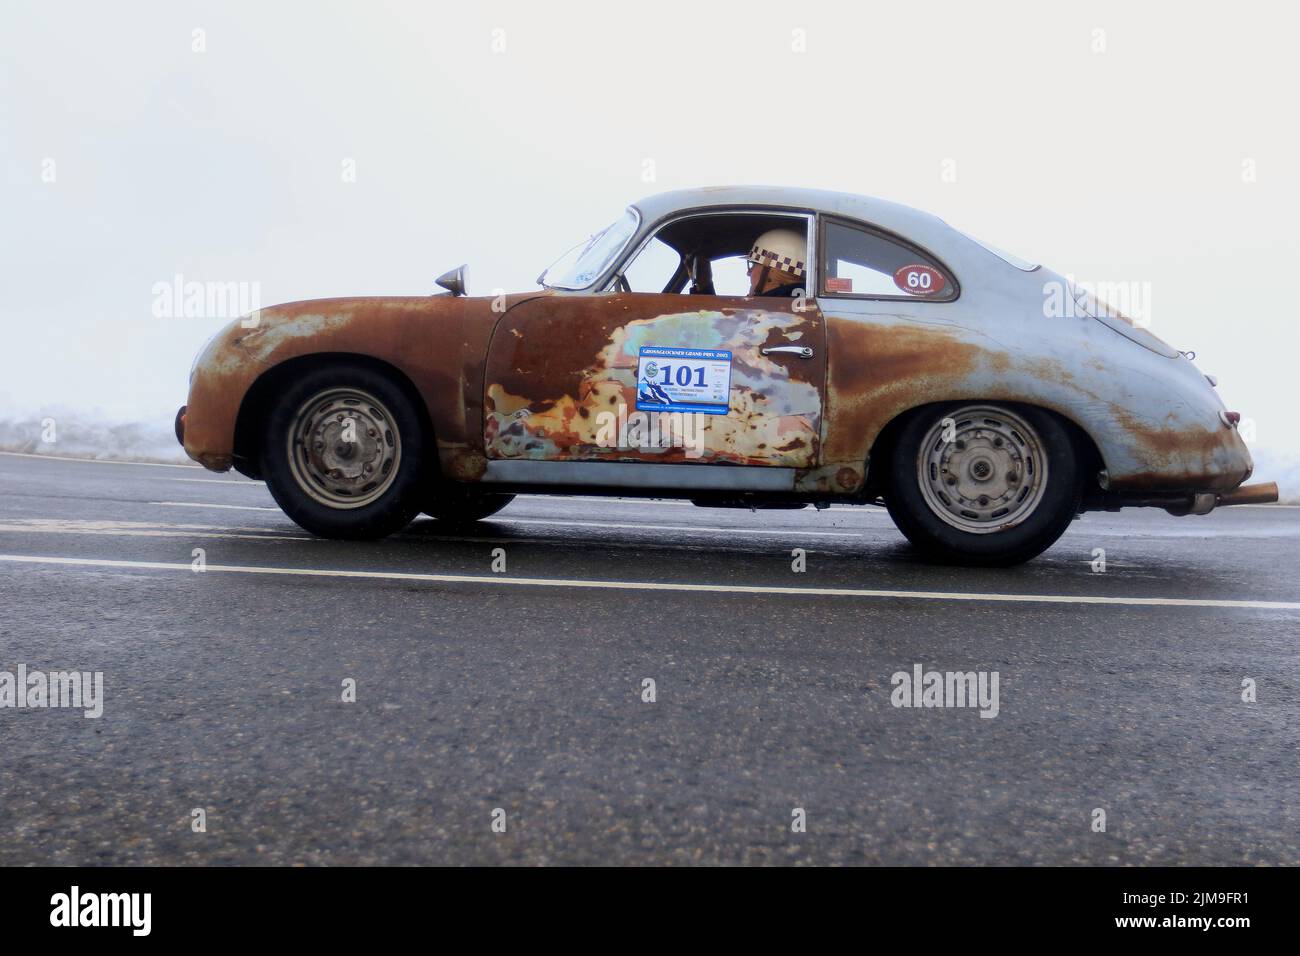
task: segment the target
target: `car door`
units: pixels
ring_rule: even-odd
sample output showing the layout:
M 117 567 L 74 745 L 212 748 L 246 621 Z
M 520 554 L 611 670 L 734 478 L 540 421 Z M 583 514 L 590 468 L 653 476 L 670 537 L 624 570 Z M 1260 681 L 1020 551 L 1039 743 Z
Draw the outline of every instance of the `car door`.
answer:
M 817 246 L 818 302 L 826 325 L 829 377 L 821 445 L 823 470 L 835 476 L 837 491 L 856 491 L 864 476 L 863 467 L 875 437 L 894 417 L 920 401 L 928 372 L 942 367 L 943 355 L 934 351 L 935 334 L 926 330 L 950 327 L 954 321 L 950 305 L 960 293 L 956 277 L 938 258 L 904 238 L 863 222 L 822 215 Z
M 607 292 L 595 294 L 550 294 L 518 304 L 504 315 L 492 337 L 485 372 L 485 448 L 489 461 L 598 462 L 693 465 L 742 465 L 762 469 L 810 469 L 818 465 L 826 364 L 824 323 L 814 299 L 681 294 L 657 292 Z M 624 480 L 639 483 L 634 473 Z

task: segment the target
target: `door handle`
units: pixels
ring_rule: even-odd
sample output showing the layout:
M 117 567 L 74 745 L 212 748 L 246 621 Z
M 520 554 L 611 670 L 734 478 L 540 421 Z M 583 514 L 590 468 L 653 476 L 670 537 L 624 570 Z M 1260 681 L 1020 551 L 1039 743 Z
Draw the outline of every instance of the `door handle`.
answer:
M 784 345 L 782 346 L 764 347 L 760 349 L 761 354 L 765 356 L 772 354 L 792 354 L 804 359 L 809 359 L 813 357 L 814 353 L 812 347 L 792 345 Z

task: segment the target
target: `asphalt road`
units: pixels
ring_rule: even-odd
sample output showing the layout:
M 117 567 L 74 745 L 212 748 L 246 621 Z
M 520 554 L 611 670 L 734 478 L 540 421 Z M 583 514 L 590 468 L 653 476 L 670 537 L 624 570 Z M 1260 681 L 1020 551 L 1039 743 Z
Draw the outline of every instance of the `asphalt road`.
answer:
M 975 571 L 920 564 L 881 508 L 746 512 L 651 501 L 524 497 L 470 532 L 450 533 L 426 518 L 386 542 L 362 544 L 313 540 L 279 513 L 263 485 L 194 468 L 78 462 L 0 455 L 0 670 L 103 672 L 103 716 L 65 708 L 0 708 L 0 864 L 739 863 L 1028 864 L 1298 864 L 1300 855 L 1300 509 L 1263 505 L 1180 519 L 1142 510 L 1082 517 L 1050 552 L 1020 569 Z M 892 674 L 922 670 L 997 672 L 997 716 L 981 718 L 979 708 L 895 708 Z M 792 570 L 794 548 L 806 551 L 806 571 Z M 203 809 L 207 832 L 193 832 L 193 810 Z M 1093 572 L 1094 549 L 1105 549 L 1105 573 Z M 1256 702 L 1242 701 L 1245 679 L 1255 681 Z M 796 808 L 805 812 L 806 832 L 792 832 Z M 355 681 L 356 702 L 342 700 L 346 680 Z

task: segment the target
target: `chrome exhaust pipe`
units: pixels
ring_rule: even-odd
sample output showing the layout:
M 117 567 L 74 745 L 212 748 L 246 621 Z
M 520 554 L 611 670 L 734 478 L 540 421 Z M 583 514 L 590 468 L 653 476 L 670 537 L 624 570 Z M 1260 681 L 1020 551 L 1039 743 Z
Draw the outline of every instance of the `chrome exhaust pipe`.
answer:
M 1221 494 L 1203 492 L 1190 495 L 1187 499 L 1172 505 L 1166 504 L 1166 510 L 1173 515 L 1178 516 L 1210 514 L 1216 507 L 1247 504 L 1263 504 L 1276 502 L 1279 497 L 1277 485 L 1273 482 L 1250 485 L 1243 485 L 1232 491 Z
M 1274 482 L 1269 482 L 1250 485 L 1243 485 L 1234 490 L 1218 495 L 1218 506 L 1224 506 L 1247 504 L 1259 504 L 1274 503 L 1279 500 L 1278 485 Z
M 1236 505 L 1273 503 L 1279 500 L 1278 486 L 1274 481 L 1250 485 L 1244 485 L 1224 493 L 1207 492 L 1155 495 L 1110 495 L 1093 501 L 1088 509 L 1116 511 L 1124 507 L 1158 507 L 1175 516 L 1202 515 L 1211 513 L 1216 507 Z

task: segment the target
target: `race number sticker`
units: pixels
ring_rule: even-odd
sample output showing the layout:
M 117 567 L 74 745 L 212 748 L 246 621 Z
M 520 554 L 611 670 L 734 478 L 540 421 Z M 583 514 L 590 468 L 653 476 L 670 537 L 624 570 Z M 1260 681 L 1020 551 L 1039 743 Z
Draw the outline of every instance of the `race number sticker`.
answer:
M 638 358 L 636 410 L 664 412 L 694 412 L 723 415 L 728 414 L 732 355 L 731 351 L 641 346 Z
M 946 283 L 943 274 L 932 267 L 922 264 L 905 265 L 894 273 L 894 282 L 898 288 L 911 295 L 923 296 L 936 295 L 944 289 Z

